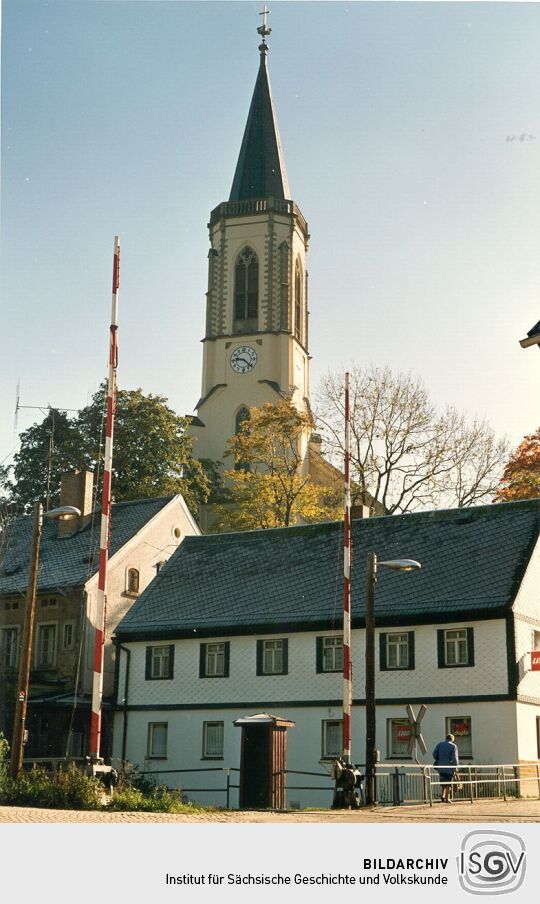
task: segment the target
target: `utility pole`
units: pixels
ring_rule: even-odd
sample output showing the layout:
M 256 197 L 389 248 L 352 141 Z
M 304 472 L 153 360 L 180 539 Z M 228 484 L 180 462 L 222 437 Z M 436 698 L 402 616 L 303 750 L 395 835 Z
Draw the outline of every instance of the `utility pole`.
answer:
M 39 555 L 43 517 L 43 508 L 41 503 L 37 503 L 34 508 L 33 531 L 28 584 L 27 588 L 25 617 L 21 649 L 18 680 L 18 688 L 13 730 L 11 758 L 11 777 L 16 778 L 22 767 L 24 742 L 25 738 L 28 694 L 34 622 L 37 579 L 39 563 Z
M 345 376 L 345 445 L 344 468 L 344 531 L 343 535 L 344 557 L 344 579 L 343 583 L 344 593 L 343 628 L 343 686 L 342 759 L 347 763 L 351 763 L 351 748 L 352 674 L 351 643 L 351 496 L 350 467 L 350 414 L 349 391 L 349 372 Z
M 43 519 L 60 520 L 67 520 L 81 515 L 80 510 L 72 506 L 63 506 L 44 513 L 42 503 L 36 503 L 34 510 L 32 541 L 29 569 L 25 613 L 18 680 L 18 686 L 12 740 L 11 771 L 12 778 L 16 778 L 22 767 L 26 727 L 26 719 L 29 689 L 29 682 L 34 628 L 35 606 Z
M 372 805 L 375 801 L 376 730 L 375 685 L 375 589 L 377 578 L 377 556 L 373 552 L 368 555 L 367 564 L 366 587 L 365 620 L 365 699 L 366 725 L 366 778 L 365 782 L 366 790 L 365 795 L 366 805 Z

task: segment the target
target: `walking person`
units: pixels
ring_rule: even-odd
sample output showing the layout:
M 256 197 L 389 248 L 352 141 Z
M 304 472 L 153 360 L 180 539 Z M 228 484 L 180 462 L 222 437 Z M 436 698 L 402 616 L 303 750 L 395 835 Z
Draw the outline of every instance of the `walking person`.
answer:
M 456 768 L 459 764 L 458 746 L 454 743 L 454 734 L 448 734 L 445 740 L 439 742 L 436 746 L 433 752 L 434 764 L 438 771 L 441 787 L 441 802 L 450 803 L 451 786 Z

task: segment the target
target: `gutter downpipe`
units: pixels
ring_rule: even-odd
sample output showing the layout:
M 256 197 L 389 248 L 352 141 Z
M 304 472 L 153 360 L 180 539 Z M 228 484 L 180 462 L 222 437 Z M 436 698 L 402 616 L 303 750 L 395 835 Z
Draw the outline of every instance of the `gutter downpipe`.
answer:
M 128 697 L 131 650 L 120 644 L 118 646 L 119 653 L 123 650 L 127 655 L 124 687 L 123 710 L 124 717 L 123 721 L 122 744 L 121 754 L 122 766 L 122 771 L 125 772 L 128 722 Z

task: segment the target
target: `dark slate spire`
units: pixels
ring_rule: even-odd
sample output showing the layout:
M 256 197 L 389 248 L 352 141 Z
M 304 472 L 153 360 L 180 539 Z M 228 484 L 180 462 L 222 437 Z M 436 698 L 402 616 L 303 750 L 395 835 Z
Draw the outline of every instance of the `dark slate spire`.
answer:
M 263 36 L 263 43 L 259 46 L 260 56 L 260 64 L 229 200 L 234 201 L 248 199 L 273 197 L 280 199 L 289 199 L 289 189 L 275 112 L 271 92 L 266 62 L 268 47 L 264 39 L 271 29 L 258 30 Z

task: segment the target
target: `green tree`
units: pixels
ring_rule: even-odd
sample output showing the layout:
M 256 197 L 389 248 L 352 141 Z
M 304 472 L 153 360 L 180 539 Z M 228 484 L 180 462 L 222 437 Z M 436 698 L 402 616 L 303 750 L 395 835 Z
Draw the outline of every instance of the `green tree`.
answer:
M 300 412 L 286 400 L 274 405 L 267 403 L 258 408 L 250 408 L 250 417 L 244 420 L 238 433 L 228 441 L 227 455 L 234 458 L 236 468 L 225 471 L 225 476 L 230 481 L 229 504 L 216 507 L 218 517 L 213 530 L 244 530 L 262 528 L 286 527 L 300 520 L 310 522 L 337 517 L 328 489 L 314 484 L 303 467 L 303 446 L 314 425 L 309 415 Z
M 181 493 L 193 512 L 207 499 L 210 486 L 202 465 L 193 458 L 191 438 L 186 431 L 186 421 L 169 408 L 165 397 L 144 394 L 141 389 L 117 391 L 113 451 L 113 498 L 118 501 Z M 84 468 L 94 471 L 97 478 L 96 490 L 100 501 L 104 449 L 106 389 L 101 387 L 88 405 L 71 418 L 61 412 L 51 411 L 42 423 L 34 425 L 22 434 L 20 448 L 15 457 L 8 489 L 12 500 L 25 510 L 45 497 L 50 472 L 50 506 L 58 505 L 61 473 L 74 468 Z M 50 458 L 50 439 L 54 420 L 54 427 L 52 456 Z

